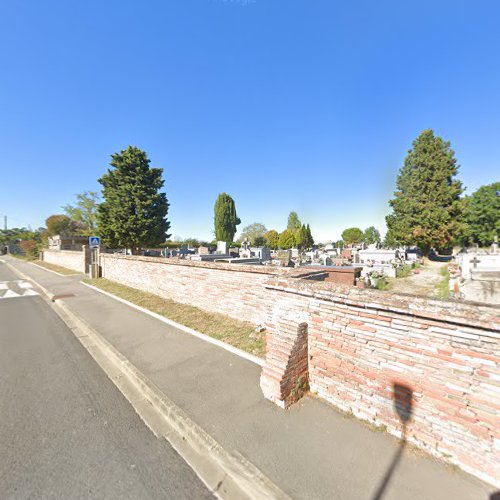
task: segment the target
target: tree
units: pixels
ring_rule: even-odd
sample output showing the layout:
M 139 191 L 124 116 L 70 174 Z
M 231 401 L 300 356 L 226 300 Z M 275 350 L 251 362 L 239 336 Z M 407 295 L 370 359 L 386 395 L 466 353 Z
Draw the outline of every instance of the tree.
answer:
M 264 234 L 264 237 L 266 241 L 268 246 L 272 249 L 275 250 L 279 248 L 279 235 L 277 231 L 275 230 L 270 230 Z
M 229 243 L 233 241 L 234 236 L 236 232 L 236 226 L 240 224 L 241 222 L 237 215 L 234 201 L 231 196 L 225 193 L 220 193 L 217 199 L 214 208 L 214 218 L 215 234 L 217 241 L 224 241 Z
M 473 243 L 485 246 L 490 245 L 494 240 L 495 236 L 500 237 L 500 194 L 500 182 L 496 182 L 488 185 L 482 186 L 470 196 L 464 197 L 463 216 L 464 226 L 462 232 L 463 239 L 468 243 Z
M 368 245 L 380 243 L 381 239 L 381 237 L 380 232 L 373 226 L 371 226 L 366 229 L 365 230 L 363 234 L 363 242 Z
M 289 229 L 285 229 L 279 236 L 279 243 L 278 241 L 279 248 L 283 249 L 287 249 L 295 247 L 296 243 L 295 235 L 294 232 Z
M 345 244 L 348 244 L 353 245 L 361 243 L 363 239 L 363 234 L 362 230 L 356 227 L 350 227 L 352 228 L 345 229 L 342 233 L 341 235 L 343 240 Z
M 384 239 L 383 246 L 387 248 L 396 248 L 400 246 L 401 244 L 400 242 L 396 240 L 391 230 L 388 230 L 386 234 Z
M 301 228 L 301 223 L 297 214 L 295 211 L 291 211 L 288 217 L 287 228 L 289 230 L 293 232 L 294 234 L 298 232 Z
M 295 243 L 298 248 L 306 248 L 307 242 L 307 229 L 306 227 L 303 223 L 301 227 L 295 234 Z
M 82 223 L 78 222 L 63 214 L 56 214 L 48 217 L 45 222 L 47 230 L 46 231 L 45 236 L 62 235 L 82 235 L 84 230 Z
M 39 244 L 36 240 L 30 239 L 26 239 L 28 240 L 23 240 L 19 242 L 19 246 L 22 252 L 22 254 L 29 258 L 34 259 L 38 254 L 39 248 Z
M 84 228 L 83 234 L 90 236 L 94 234 L 97 226 L 97 209 L 100 199 L 99 193 L 90 191 L 86 191 L 75 196 L 77 200 L 74 206 L 69 204 L 62 207 L 66 214 L 68 216 L 73 220 L 81 223 Z
M 307 248 L 310 248 L 314 246 L 314 239 L 311 232 L 310 226 L 311 225 L 307 224 Z
M 266 246 L 267 243 L 265 237 L 263 236 L 259 236 L 255 238 L 253 244 L 257 247 L 261 247 Z
M 111 168 L 98 180 L 102 185 L 103 202 L 98 205 L 98 232 L 105 244 L 112 247 L 131 248 L 134 253 L 138 252 L 141 247 L 156 246 L 164 242 L 170 235 L 166 234 L 171 224 L 166 219 L 169 206 L 165 193 L 160 191 L 164 184 L 162 177 L 163 169 L 150 167 L 150 161 L 145 152 L 136 147 L 130 146 L 126 149 L 112 155 Z
M 252 245 L 258 245 L 257 240 L 261 241 L 267 231 L 267 229 L 264 224 L 260 223 L 254 223 L 245 227 L 242 231 L 239 241 L 243 241 L 246 237 Z
M 433 131 L 429 129 L 423 131 L 412 144 L 397 178 L 395 196 L 389 203 L 394 212 L 386 217 L 387 226 L 394 242 L 407 245 L 417 245 L 427 254 L 431 247 L 446 248 L 454 238 L 459 228 L 460 206 L 460 195 L 463 191 L 461 182 L 455 178 L 459 168 L 452 149 L 450 149 L 450 143 L 435 135 Z

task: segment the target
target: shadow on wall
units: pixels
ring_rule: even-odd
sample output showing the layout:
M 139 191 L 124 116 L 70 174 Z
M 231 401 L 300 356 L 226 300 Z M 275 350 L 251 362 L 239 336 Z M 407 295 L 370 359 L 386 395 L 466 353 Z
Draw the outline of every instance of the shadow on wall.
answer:
M 398 417 L 402 424 L 402 437 L 397 451 L 378 488 L 372 499 L 374 500 L 381 500 L 396 468 L 402 456 L 406 443 L 406 427 L 412 415 L 413 399 L 413 392 L 411 388 L 401 384 L 393 383 L 393 392 L 394 408 Z

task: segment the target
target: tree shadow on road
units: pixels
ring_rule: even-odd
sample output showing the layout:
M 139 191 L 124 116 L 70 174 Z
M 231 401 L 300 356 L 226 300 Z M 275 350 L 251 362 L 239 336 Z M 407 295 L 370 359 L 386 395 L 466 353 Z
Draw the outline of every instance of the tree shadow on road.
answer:
M 379 485 L 376 492 L 372 498 L 372 500 L 381 500 L 400 461 L 406 444 L 406 426 L 412 415 L 412 403 L 413 393 L 412 389 L 404 385 L 395 383 L 393 386 L 393 390 L 394 408 L 402 424 L 402 437 L 396 453 L 382 480 Z

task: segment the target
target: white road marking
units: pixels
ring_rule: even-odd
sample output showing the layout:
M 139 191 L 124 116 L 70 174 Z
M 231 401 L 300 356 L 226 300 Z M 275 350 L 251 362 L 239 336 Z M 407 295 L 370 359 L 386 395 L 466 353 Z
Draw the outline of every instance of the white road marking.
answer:
M 33 289 L 33 285 L 29 281 L 21 280 L 14 280 L 12 281 L 6 281 L 0 282 L 0 299 L 8 299 L 40 295 Z

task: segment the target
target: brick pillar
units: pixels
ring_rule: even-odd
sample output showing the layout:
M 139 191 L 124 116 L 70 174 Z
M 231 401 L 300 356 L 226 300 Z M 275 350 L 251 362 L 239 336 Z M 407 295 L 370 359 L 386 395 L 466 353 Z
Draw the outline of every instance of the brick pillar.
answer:
M 269 399 L 279 406 L 285 408 L 296 402 L 309 390 L 308 367 L 308 330 L 307 323 L 288 320 L 284 317 L 280 320 L 276 321 L 266 335 L 266 361 L 261 374 L 260 385 L 265 397 Z

